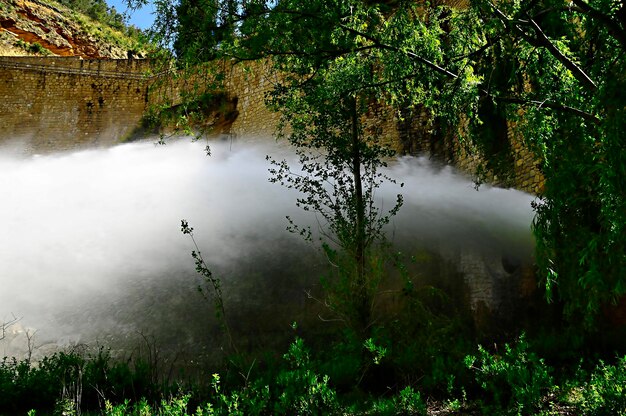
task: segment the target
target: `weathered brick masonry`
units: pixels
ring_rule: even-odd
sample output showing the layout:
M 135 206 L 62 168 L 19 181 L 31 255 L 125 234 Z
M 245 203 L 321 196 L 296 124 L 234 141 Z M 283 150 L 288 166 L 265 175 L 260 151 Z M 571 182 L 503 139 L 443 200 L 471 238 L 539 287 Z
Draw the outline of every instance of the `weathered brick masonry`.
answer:
M 387 105 L 372 105 L 365 121 L 366 130 L 379 134 L 382 142 L 400 154 L 430 153 L 472 175 L 484 166 L 478 151 L 460 143 L 457 137 L 441 137 L 434 133 L 432 121 L 425 110 L 420 110 L 398 114 Z M 260 137 L 270 137 L 274 132 L 279 118 L 278 114 L 270 112 L 264 104 L 265 95 L 271 90 L 277 79 L 272 79 L 263 62 L 226 67 L 226 91 L 228 96 L 238 98 L 238 116 L 229 131 L 235 136 Z M 489 171 L 484 172 L 485 179 L 489 182 L 512 187 L 538 195 L 543 191 L 544 179 L 531 152 L 525 147 L 520 137 L 516 134 L 512 124 L 508 123 L 507 130 L 510 165 L 510 171 L 506 180 Z
M 225 72 L 225 91 L 229 97 L 237 97 L 239 113 L 231 128 L 231 133 L 237 136 L 268 138 L 273 136 L 280 118 L 279 114 L 270 111 L 265 104 L 266 95 L 279 80 L 269 75 L 271 71 L 266 67 L 267 62 L 259 62 L 252 65 L 229 65 L 223 68 Z
M 1 142 L 19 140 L 30 152 L 43 152 L 81 147 L 106 146 L 116 143 L 128 135 L 138 126 L 148 101 L 148 62 L 137 60 L 85 60 L 74 58 L 11 57 L 0 59 L 0 114 Z
M 64 150 L 84 147 L 109 146 L 125 140 L 140 126 L 143 115 L 150 105 L 167 96 L 173 106 L 179 102 L 181 90 L 189 89 L 193 82 L 172 80 L 161 77 L 164 83 L 156 83 L 151 62 L 144 60 L 87 60 L 59 57 L 0 57 L 0 143 L 19 141 L 27 152 L 34 153 Z M 274 134 L 280 116 L 268 110 L 265 105 L 266 95 L 277 81 L 266 66 L 266 61 L 243 65 L 220 64 L 225 74 L 224 93 L 229 103 L 237 106 L 217 133 L 228 133 L 236 137 L 268 139 Z M 476 155 L 460 145 L 455 137 L 440 138 L 432 133 L 433 128 L 425 112 L 416 111 L 398 116 L 392 109 L 383 105 L 373 105 L 365 123 L 367 129 L 378 132 L 386 143 L 400 153 L 429 152 L 440 156 L 469 173 L 474 173 L 482 160 Z M 509 127 L 509 137 L 511 160 L 511 177 L 508 183 L 519 189 L 534 193 L 541 193 L 544 180 L 531 155 Z M 487 177 L 498 183 L 498 179 L 488 173 Z

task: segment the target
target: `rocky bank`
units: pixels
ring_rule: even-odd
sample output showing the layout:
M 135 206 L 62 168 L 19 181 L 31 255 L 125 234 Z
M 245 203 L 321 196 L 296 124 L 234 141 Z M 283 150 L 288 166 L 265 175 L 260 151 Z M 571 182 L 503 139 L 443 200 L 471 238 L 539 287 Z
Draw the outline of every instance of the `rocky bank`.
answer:
M 26 56 L 30 55 L 77 56 L 85 59 L 116 58 L 127 58 L 129 49 L 136 51 L 141 49 L 136 40 L 130 38 L 123 33 L 68 8 L 51 0 L 1 0 L 0 5 L 0 56 Z

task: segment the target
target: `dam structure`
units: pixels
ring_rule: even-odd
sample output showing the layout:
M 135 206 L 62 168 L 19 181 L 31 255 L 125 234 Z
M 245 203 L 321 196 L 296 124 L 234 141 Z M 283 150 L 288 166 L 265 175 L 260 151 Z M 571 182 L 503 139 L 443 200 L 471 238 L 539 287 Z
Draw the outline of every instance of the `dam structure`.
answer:
M 174 107 L 181 102 L 181 92 L 187 88 L 188 80 L 172 77 L 166 72 L 156 72 L 152 61 L 136 59 L 84 59 L 73 57 L 0 57 L 0 144 L 19 143 L 26 154 L 46 153 L 84 148 L 107 147 L 135 138 L 142 125 L 143 117 L 152 106 L 164 104 Z M 229 96 L 235 97 L 243 108 L 225 115 L 230 118 L 217 133 L 271 137 L 279 116 L 268 111 L 264 104 L 264 95 L 272 86 L 263 74 L 250 76 L 234 67 L 224 85 Z
M 153 107 L 174 107 L 180 104 L 186 92 L 207 89 L 201 75 L 177 76 L 171 71 L 156 70 L 153 61 L 138 59 L 84 59 L 73 57 L 0 57 L 0 145 L 17 142 L 26 154 L 47 153 L 81 148 L 106 147 L 130 140 L 140 135 L 144 115 Z M 215 95 L 219 100 L 209 121 L 213 128 L 211 132 L 214 136 L 226 135 L 230 137 L 269 138 L 274 135 L 280 115 L 268 110 L 265 104 L 266 94 L 281 80 L 268 68 L 269 62 L 257 61 L 243 65 L 227 62 L 214 62 L 224 74 L 224 81 Z M 391 108 L 383 104 L 376 104 L 372 108 L 364 125 L 382 132 L 383 143 L 392 148 L 399 154 L 436 154 L 446 163 L 451 164 L 472 176 L 481 164 L 481 158 L 461 145 L 453 138 L 435 137 L 430 128 L 426 111 L 414 111 L 401 117 Z M 511 155 L 510 178 L 503 182 L 494 177 L 492 182 L 536 194 L 542 193 L 544 180 L 536 161 L 509 125 L 507 139 Z
M 22 145 L 27 153 L 45 153 L 80 148 L 106 146 L 114 144 L 131 133 L 140 124 L 142 116 L 148 105 L 149 62 L 140 60 L 85 60 L 72 57 L 0 57 L 0 123 L 2 127 L 0 142 L 17 141 Z

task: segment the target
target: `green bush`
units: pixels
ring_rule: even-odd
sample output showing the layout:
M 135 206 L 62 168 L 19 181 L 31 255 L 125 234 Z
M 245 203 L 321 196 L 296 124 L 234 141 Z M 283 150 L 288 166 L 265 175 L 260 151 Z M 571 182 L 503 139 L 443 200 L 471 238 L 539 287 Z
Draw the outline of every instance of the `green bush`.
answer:
M 107 401 L 104 408 L 103 416 L 148 416 L 152 415 L 167 416 L 188 416 L 187 410 L 189 399 L 189 395 L 182 395 L 166 400 L 162 400 L 159 406 L 154 409 L 149 405 L 147 401 L 143 399 L 133 405 L 127 400 L 123 403 L 114 405 Z M 214 415 L 210 412 L 205 413 L 201 408 L 193 415 L 199 416 L 208 415 Z
M 73 10 L 80 12 L 95 20 L 110 26 L 115 29 L 121 30 L 125 28 L 126 18 L 124 14 L 120 13 L 113 7 L 108 6 L 105 0 L 57 0 L 57 1 Z
M 284 356 L 290 367 L 278 374 L 277 381 L 277 386 L 280 390 L 275 408 L 276 414 L 321 415 L 335 413 L 338 408 L 337 394 L 329 385 L 329 376 L 321 376 L 312 370 L 308 351 L 301 338 L 297 338 L 290 346 L 288 352 Z
M 375 400 L 371 406 L 371 408 L 361 413 L 364 414 L 373 414 L 381 416 L 412 415 L 426 415 L 426 405 L 421 397 L 420 393 L 415 391 L 412 387 L 409 386 L 400 391 L 399 395 L 388 398 L 382 398 Z
M 540 406 L 542 399 L 553 384 L 553 380 L 550 374 L 551 368 L 545 364 L 544 360 L 539 358 L 533 353 L 528 351 L 529 346 L 523 334 L 513 347 L 506 343 L 503 355 L 489 353 L 484 347 L 479 346 L 478 357 L 468 355 L 465 359 L 466 366 L 475 371 L 475 378 L 481 388 L 489 394 L 493 405 L 500 409 L 513 409 L 519 414 L 529 414 Z
M 50 53 L 47 49 L 37 42 L 33 43 L 31 43 L 28 49 L 31 52 L 37 54 L 41 54 L 46 55 Z
M 602 360 L 593 372 L 589 381 L 582 386 L 582 397 L 578 405 L 584 415 L 626 415 L 626 357 L 622 357 L 615 365 L 607 365 Z
M 33 366 L 29 360 L 18 360 L 14 358 L 4 358 L 0 364 L 0 414 L 12 414 L 24 412 L 30 408 L 35 408 L 49 411 L 53 410 L 64 389 L 77 375 L 75 371 L 76 357 L 68 354 L 55 354 L 40 361 L 37 366 Z

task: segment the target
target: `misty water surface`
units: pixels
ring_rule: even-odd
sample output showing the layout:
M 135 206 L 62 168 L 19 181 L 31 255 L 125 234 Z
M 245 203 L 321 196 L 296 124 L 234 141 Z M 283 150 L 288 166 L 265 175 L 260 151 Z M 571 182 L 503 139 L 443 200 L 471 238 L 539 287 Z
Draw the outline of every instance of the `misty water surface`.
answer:
M 318 224 L 316 219 L 295 207 L 296 194 L 268 181 L 266 154 L 289 158 L 289 151 L 265 141 L 263 145 L 248 142 L 212 143 L 212 156 L 205 156 L 204 145 L 184 139 L 161 147 L 149 142 L 121 145 L 113 148 L 25 157 L 3 155 L 0 159 L 0 248 L 0 319 L 22 318 L 17 328 L 36 330 L 36 344 L 44 349 L 55 345 L 102 344 L 149 335 L 184 348 L 220 336 L 212 320 L 212 308 L 195 290 L 200 282 L 190 255 L 194 244 L 180 232 L 180 219 L 188 219 L 207 263 L 223 279 L 227 307 L 242 330 L 263 332 L 288 326 L 300 306 L 305 309 L 306 297 L 303 289 L 316 285 L 324 264 L 316 249 L 285 231 L 287 214 L 302 224 Z M 529 257 L 532 249 L 530 195 L 517 191 L 483 187 L 477 192 L 470 181 L 450 168 L 438 166 L 423 158 L 402 158 L 393 163 L 388 174 L 404 183 L 405 205 L 387 230 L 391 240 L 409 254 L 421 249 L 450 253 L 463 249 L 495 256 L 506 255 Z M 393 205 L 398 186 L 378 191 L 377 202 L 388 209 Z M 1 352 L 21 351 L 24 337 L 0 341 Z M 249 316 L 266 323 L 246 325 Z

